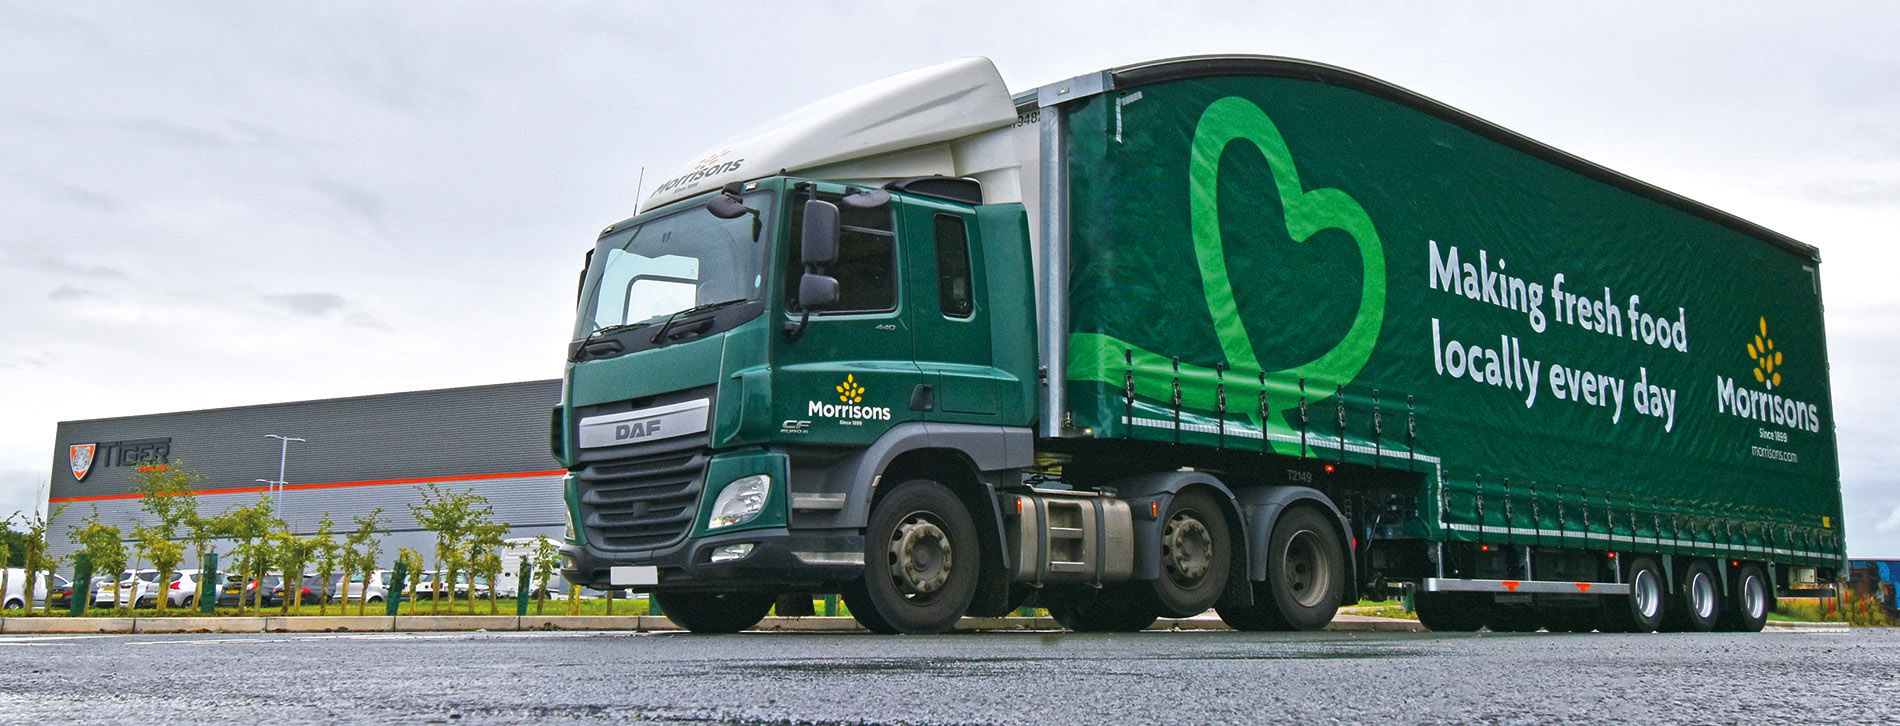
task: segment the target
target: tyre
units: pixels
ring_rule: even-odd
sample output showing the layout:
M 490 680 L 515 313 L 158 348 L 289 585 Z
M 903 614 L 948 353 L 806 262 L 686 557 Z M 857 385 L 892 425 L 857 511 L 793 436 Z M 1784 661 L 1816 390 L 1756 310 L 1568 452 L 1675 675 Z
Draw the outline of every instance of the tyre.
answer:
M 380 596 L 376 596 L 372 595 L 368 600 L 369 603 L 375 604 L 384 602 L 384 598 Z
M 898 632 L 917 634 L 949 631 L 965 613 L 973 599 L 979 574 L 980 554 L 975 525 L 961 501 L 951 491 L 933 480 L 917 479 L 899 484 L 875 506 L 866 533 L 865 595 L 876 614 Z
M 1059 598 L 1047 606 L 1052 618 L 1065 628 L 1075 632 L 1138 632 L 1152 624 L 1158 616 L 1146 592 L 1141 591 L 1141 586 L 1124 586 L 1106 586 L 1100 592 L 1083 591 Z
M 1764 628 L 1770 606 L 1769 589 L 1765 575 L 1758 565 L 1744 565 L 1733 573 L 1730 590 L 1719 625 L 1722 630 L 1734 632 L 1759 632 Z
M 1712 566 L 1702 561 L 1695 561 L 1682 568 L 1677 580 L 1676 592 L 1667 600 L 1666 614 L 1668 628 L 1673 631 L 1706 633 L 1713 630 L 1720 614 L 1722 603 L 1719 582 Z
M 20 610 L 24 608 L 24 602 L 20 600 L 9 600 L 5 602 L 4 608 L 7 610 Z
M 1487 626 L 1495 633 L 1524 633 L 1535 632 L 1543 627 L 1543 614 L 1532 605 L 1504 605 L 1495 607 L 1487 620 Z
M 1221 506 L 1213 496 L 1203 490 L 1192 490 L 1173 496 L 1162 518 L 1160 542 L 1161 574 L 1151 585 L 1161 615 L 1184 618 L 1195 616 L 1212 608 L 1220 596 L 1229 577 L 1232 549 L 1228 523 Z
M 694 633 L 711 634 L 735 633 L 756 625 L 767 613 L 773 604 L 774 596 L 770 594 L 752 593 L 653 593 L 649 596 L 662 607 L 666 618 Z
M 1253 583 L 1253 604 L 1248 606 L 1217 606 L 1216 610 L 1222 621 L 1234 630 L 1250 632 L 1270 632 L 1289 631 L 1293 629 L 1279 611 L 1267 586 L 1263 583 Z
M 1347 585 L 1347 558 L 1346 547 L 1328 514 L 1310 506 L 1299 506 L 1287 510 L 1276 521 L 1268 543 L 1266 593 L 1276 615 L 1291 630 L 1311 631 L 1324 628 L 1335 616 Z
M 1433 632 L 1474 632 L 1484 626 L 1489 617 L 1490 605 L 1488 596 L 1471 593 L 1418 592 L 1415 596 L 1415 609 L 1421 624 Z
M 1630 591 L 1628 596 L 1604 598 L 1600 627 L 1607 632 L 1623 632 L 1644 633 L 1656 631 L 1663 624 L 1665 592 L 1662 572 L 1653 559 L 1639 556 L 1629 559 L 1627 575 Z
M 878 614 L 871 602 L 863 581 L 860 580 L 841 590 L 840 595 L 850 615 L 862 626 L 873 633 L 882 634 L 895 634 L 900 632 Z

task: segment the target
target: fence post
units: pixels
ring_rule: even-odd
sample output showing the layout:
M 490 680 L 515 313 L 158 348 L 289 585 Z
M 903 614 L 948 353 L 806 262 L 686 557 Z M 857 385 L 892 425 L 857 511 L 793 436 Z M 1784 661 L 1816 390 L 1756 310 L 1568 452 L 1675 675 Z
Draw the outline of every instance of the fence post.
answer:
M 408 580 L 408 566 L 406 561 L 398 560 L 394 566 L 393 578 L 396 589 L 391 593 L 386 587 L 385 598 L 386 615 L 394 617 L 398 614 L 401 603 L 407 592 L 406 584 Z
M 534 568 L 532 562 L 523 556 L 521 570 L 518 577 L 516 612 L 517 617 L 526 615 L 533 590 L 533 582 Z

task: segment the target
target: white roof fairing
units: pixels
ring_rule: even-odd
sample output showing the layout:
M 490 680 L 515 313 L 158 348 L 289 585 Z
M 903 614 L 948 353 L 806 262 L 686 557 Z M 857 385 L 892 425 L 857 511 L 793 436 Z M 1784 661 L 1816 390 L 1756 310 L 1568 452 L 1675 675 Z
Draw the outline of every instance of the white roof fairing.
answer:
M 731 182 L 758 179 L 781 171 L 838 181 L 878 184 L 900 178 L 935 174 L 975 178 L 984 183 L 986 201 L 1020 201 L 1017 153 L 1006 134 L 992 132 L 1009 129 L 1016 121 L 1015 107 L 1000 75 L 988 59 L 973 56 L 892 76 L 813 103 L 717 146 L 696 158 L 692 166 L 664 179 L 639 205 L 642 211 L 717 188 Z

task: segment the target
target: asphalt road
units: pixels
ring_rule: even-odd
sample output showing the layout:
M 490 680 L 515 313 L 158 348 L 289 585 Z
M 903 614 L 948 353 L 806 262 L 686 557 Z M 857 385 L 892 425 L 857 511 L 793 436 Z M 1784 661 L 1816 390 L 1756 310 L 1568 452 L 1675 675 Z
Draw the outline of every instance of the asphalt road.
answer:
M 149 723 L 506 722 L 553 720 L 624 720 L 654 723 L 820 724 L 1105 723 L 1766 723 L 1794 721 L 1900 723 L 1900 630 L 1850 632 L 1682 635 L 1252 634 L 1219 631 L 1104 635 L 1005 633 L 891 637 L 840 634 L 524 633 L 121 636 L 0 636 L 0 721 Z

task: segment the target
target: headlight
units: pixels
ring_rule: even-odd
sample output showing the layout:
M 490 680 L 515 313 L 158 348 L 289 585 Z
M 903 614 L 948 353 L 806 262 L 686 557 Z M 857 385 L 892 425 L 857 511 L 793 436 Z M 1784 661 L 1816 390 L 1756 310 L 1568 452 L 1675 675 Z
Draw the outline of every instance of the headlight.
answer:
M 767 475 L 754 475 L 735 480 L 725 486 L 715 501 L 707 525 L 708 530 L 745 522 L 757 516 L 763 509 L 769 493 L 771 478 Z

